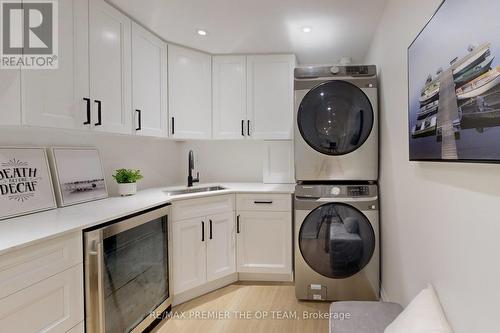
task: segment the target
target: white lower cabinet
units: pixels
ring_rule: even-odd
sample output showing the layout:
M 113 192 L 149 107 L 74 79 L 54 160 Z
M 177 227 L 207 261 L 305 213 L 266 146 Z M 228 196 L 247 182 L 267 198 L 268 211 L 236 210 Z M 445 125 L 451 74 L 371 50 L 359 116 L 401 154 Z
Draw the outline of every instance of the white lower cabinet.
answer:
M 83 263 L 81 231 L 54 239 L 5 254 L 0 256 L 0 332 L 41 333 L 62 333 L 66 332 L 79 333 L 83 332 L 84 308 Z
M 172 212 L 173 219 L 172 230 L 173 293 L 176 295 L 230 275 L 236 272 L 235 243 L 234 195 L 225 195 L 174 202 Z
M 272 274 L 283 276 L 285 280 L 291 279 L 292 269 L 292 229 L 291 196 L 287 194 L 242 194 L 237 196 L 237 273 L 267 274 Z M 265 279 L 265 275 L 260 276 Z
M 212 281 L 236 272 L 235 252 L 236 254 L 234 213 L 232 212 L 225 213 L 211 216 L 208 217 L 209 222 L 207 248 L 207 281 Z
M 287 212 L 279 212 L 248 211 L 238 213 L 239 226 L 237 236 L 238 268 L 238 272 L 245 273 L 269 273 L 284 274 L 291 273 L 291 214 Z
M 83 320 L 83 265 L 81 264 L 38 283 L 0 300 L 0 326 L 4 332 L 48 332 L 55 333 L 68 331 Z
M 172 223 L 173 243 L 173 287 L 174 295 L 184 291 L 198 286 L 206 282 L 206 246 L 204 240 L 204 232 L 202 224 L 204 222 L 199 218 L 195 218 L 186 220 L 176 221 Z

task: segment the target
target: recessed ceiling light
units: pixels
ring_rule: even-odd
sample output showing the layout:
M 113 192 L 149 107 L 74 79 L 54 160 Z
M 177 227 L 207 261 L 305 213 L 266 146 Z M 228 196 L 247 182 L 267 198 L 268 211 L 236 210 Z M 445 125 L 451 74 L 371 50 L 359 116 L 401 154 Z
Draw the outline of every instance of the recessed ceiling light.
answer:
M 305 26 L 301 28 L 302 32 L 306 33 L 310 33 L 312 30 L 312 28 L 308 26 Z
M 202 36 L 206 36 L 207 35 L 207 31 L 203 30 L 197 30 L 198 35 Z

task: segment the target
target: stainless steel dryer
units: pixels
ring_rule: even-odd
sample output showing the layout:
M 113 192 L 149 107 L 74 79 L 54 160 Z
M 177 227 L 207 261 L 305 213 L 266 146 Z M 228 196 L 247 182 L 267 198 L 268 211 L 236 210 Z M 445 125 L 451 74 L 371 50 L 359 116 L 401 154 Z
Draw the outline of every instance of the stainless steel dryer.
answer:
M 295 191 L 295 278 L 296 298 L 306 300 L 379 300 L 379 209 L 377 184 L 360 184 L 326 185 L 297 185 Z
M 376 181 L 378 177 L 378 126 L 377 85 L 376 66 L 330 66 L 295 68 L 295 174 L 297 182 L 338 180 L 365 181 Z

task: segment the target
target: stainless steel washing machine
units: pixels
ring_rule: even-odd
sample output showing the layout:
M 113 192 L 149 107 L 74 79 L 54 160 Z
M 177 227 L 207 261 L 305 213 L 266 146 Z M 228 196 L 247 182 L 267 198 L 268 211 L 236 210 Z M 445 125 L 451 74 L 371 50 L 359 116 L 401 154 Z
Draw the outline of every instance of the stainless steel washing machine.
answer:
M 379 290 L 379 209 L 377 184 L 354 183 L 338 185 L 296 185 L 295 192 L 295 282 L 296 298 L 304 300 L 379 300 Z
M 298 182 L 351 180 L 376 181 L 378 177 L 378 126 L 377 85 L 376 66 L 328 66 L 295 68 L 295 138 L 294 142 L 295 158 L 295 177 Z

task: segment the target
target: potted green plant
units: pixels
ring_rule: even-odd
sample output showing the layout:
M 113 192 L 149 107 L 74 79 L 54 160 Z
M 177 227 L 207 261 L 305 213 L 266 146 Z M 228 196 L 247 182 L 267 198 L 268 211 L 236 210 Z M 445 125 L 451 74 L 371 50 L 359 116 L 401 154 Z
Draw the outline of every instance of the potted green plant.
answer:
M 137 191 L 137 181 L 143 178 L 139 170 L 127 169 L 118 169 L 112 177 L 117 181 L 118 185 L 118 193 L 122 196 L 129 196 L 135 194 Z

